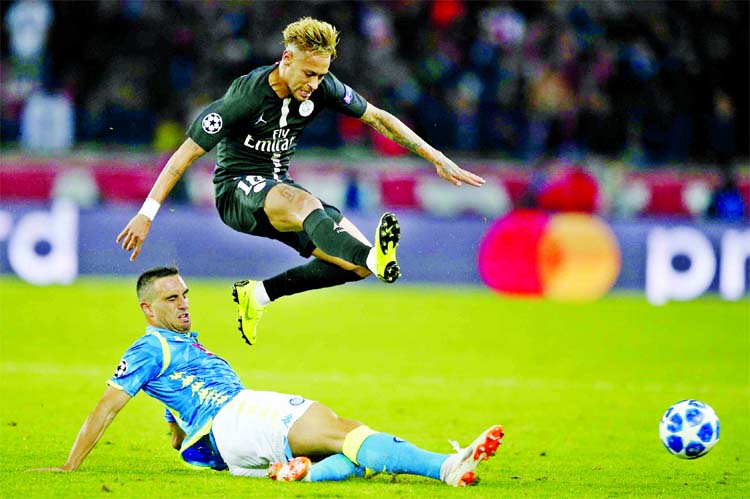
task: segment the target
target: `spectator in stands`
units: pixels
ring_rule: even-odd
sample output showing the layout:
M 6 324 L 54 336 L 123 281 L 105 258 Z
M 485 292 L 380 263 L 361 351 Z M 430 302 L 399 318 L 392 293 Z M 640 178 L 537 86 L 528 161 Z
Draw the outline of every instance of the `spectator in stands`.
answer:
M 101 2 L 85 7 L 78 3 L 22 0 L 0 3 L 11 50 L 2 55 L 3 132 L 17 128 L 21 106 L 13 106 L 14 94 L 24 100 L 32 89 L 19 86 L 17 54 L 39 53 L 23 47 L 43 47 L 48 30 L 51 38 L 47 46 L 52 76 L 64 80 L 75 74 L 77 109 L 86 109 L 89 117 L 78 122 L 80 139 L 148 144 L 152 142 L 154 116 L 163 116 L 162 106 L 179 112 L 182 123 L 191 122 L 196 95 L 216 95 L 229 77 L 273 59 L 277 49 L 268 28 L 304 14 L 331 20 L 345 31 L 359 34 L 340 56 L 346 63 L 365 53 L 357 74 L 344 69 L 340 76 L 361 90 L 366 98 L 381 102 L 429 140 L 451 148 L 528 158 L 538 155 L 565 155 L 580 148 L 612 157 L 622 154 L 629 130 L 630 146 L 641 150 L 651 162 L 713 160 L 715 148 L 741 154 L 748 153 L 748 87 L 747 66 L 747 2 L 578 2 L 570 3 L 516 2 L 500 5 L 461 1 L 382 4 L 375 2 L 348 4 L 336 3 L 264 2 L 241 5 L 229 2 Z M 733 108 L 734 146 L 720 144 L 727 121 L 708 122 L 706 118 L 714 107 Z M 167 68 L 167 78 L 139 77 L 138 57 L 147 57 L 151 66 Z M 131 73 L 135 78 L 111 85 L 112 74 Z M 307 138 L 301 146 L 312 145 L 333 134 Z M 27 12 L 30 23 L 21 23 L 19 12 Z M 330 130 L 339 125 L 332 119 Z
M 707 211 L 707 215 L 711 218 L 731 222 L 739 222 L 745 220 L 748 214 L 748 207 L 746 206 L 739 188 L 737 184 L 735 176 L 732 172 L 731 168 L 727 167 L 722 169 L 722 181 L 718 188 L 713 193 L 710 204 Z
M 20 122 L 20 141 L 22 148 L 28 151 L 51 153 L 57 153 L 67 151 L 73 146 L 75 129 L 75 110 L 70 98 L 58 85 L 53 85 L 48 89 L 40 89 L 31 94 L 24 104 Z

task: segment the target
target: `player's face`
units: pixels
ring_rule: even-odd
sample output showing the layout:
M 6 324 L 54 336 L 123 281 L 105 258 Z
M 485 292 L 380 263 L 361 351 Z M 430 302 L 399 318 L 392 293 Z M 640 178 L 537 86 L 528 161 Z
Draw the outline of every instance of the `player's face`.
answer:
M 318 87 L 328 72 L 331 60 L 330 55 L 321 55 L 310 52 L 298 50 L 290 51 L 288 50 L 284 52 L 283 61 L 286 70 L 285 79 L 292 96 L 297 101 L 306 101 Z
M 188 289 L 182 277 L 178 275 L 174 275 L 161 278 L 154 281 L 150 292 L 141 305 L 148 319 L 149 324 L 158 327 L 184 333 L 190 331 L 191 321 L 189 312 Z

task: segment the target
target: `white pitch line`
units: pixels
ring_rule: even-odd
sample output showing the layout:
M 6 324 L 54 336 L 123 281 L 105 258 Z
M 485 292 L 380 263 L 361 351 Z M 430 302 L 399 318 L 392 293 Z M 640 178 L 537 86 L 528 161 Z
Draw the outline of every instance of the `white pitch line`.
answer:
M 560 379 L 502 377 L 478 377 L 462 379 L 466 384 L 476 387 L 548 391 L 579 391 L 644 393 L 681 392 L 696 394 L 715 392 L 736 392 L 750 394 L 750 386 L 740 388 L 729 385 L 720 386 L 656 383 L 639 384 L 631 383 L 621 384 L 605 380 L 597 380 L 586 382 L 577 382 Z M 438 390 L 451 380 L 449 376 L 431 375 L 418 375 L 406 376 L 394 374 L 376 374 L 361 373 L 352 375 L 334 372 L 305 372 L 303 376 L 307 383 L 319 383 L 375 386 L 392 384 L 430 387 Z M 67 365 L 52 363 L 30 362 L 1 362 L 0 367 L 0 379 L 5 374 L 15 374 L 49 376 L 75 376 L 108 379 L 115 367 L 107 368 L 102 366 L 81 364 Z M 237 369 L 241 379 L 247 380 L 246 385 L 252 388 L 253 381 L 279 381 L 289 379 L 299 379 L 301 373 Z

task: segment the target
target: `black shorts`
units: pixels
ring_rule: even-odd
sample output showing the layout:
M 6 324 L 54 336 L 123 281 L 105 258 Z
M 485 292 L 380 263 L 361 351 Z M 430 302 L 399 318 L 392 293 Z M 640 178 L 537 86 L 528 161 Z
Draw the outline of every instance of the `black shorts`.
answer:
M 220 217 L 225 224 L 237 231 L 257 236 L 278 240 L 295 249 L 301 256 L 308 258 L 316 247 L 304 231 L 296 232 L 280 232 L 272 226 L 263 208 L 266 197 L 271 188 L 280 183 L 286 184 L 312 194 L 306 189 L 292 180 L 279 180 L 258 176 L 248 176 L 225 181 L 215 185 L 216 204 Z M 344 217 L 338 208 L 320 200 L 326 213 L 338 224 Z

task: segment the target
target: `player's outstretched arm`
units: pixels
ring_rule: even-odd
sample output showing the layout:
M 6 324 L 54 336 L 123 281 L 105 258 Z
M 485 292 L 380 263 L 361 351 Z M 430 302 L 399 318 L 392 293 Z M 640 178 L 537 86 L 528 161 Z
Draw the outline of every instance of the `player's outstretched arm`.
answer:
M 483 178 L 459 167 L 442 153 L 428 144 L 406 125 L 393 115 L 368 103 L 365 112 L 360 119 L 386 137 L 396 142 L 435 165 L 439 176 L 457 186 L 463 183 L 478 187 L 482 186 L 486 182 Z
M 187 138 L 166 163 L 150 192 L 140 211 L 132 218 L 122 232 L 118 235 L 116 242 L 126 251 L 132 251 L 130 259 L 132 262 L 136 259 L 147 236 L 152 222 L 160 206 L 174 187 L 177 182 L 194 161 L 204 154 L 205 150 L 191 139 Z
M 100 400 L 83 424 L 74 443 L 67 460 L 63 466 L 52 468 L 36 468 L 28 471 L 55 471 L 68 472 L 77 470 L 81 464 L 99 440 L 122 407 L 130 400 L 131 396 L 123 391 L 109 386 Z

